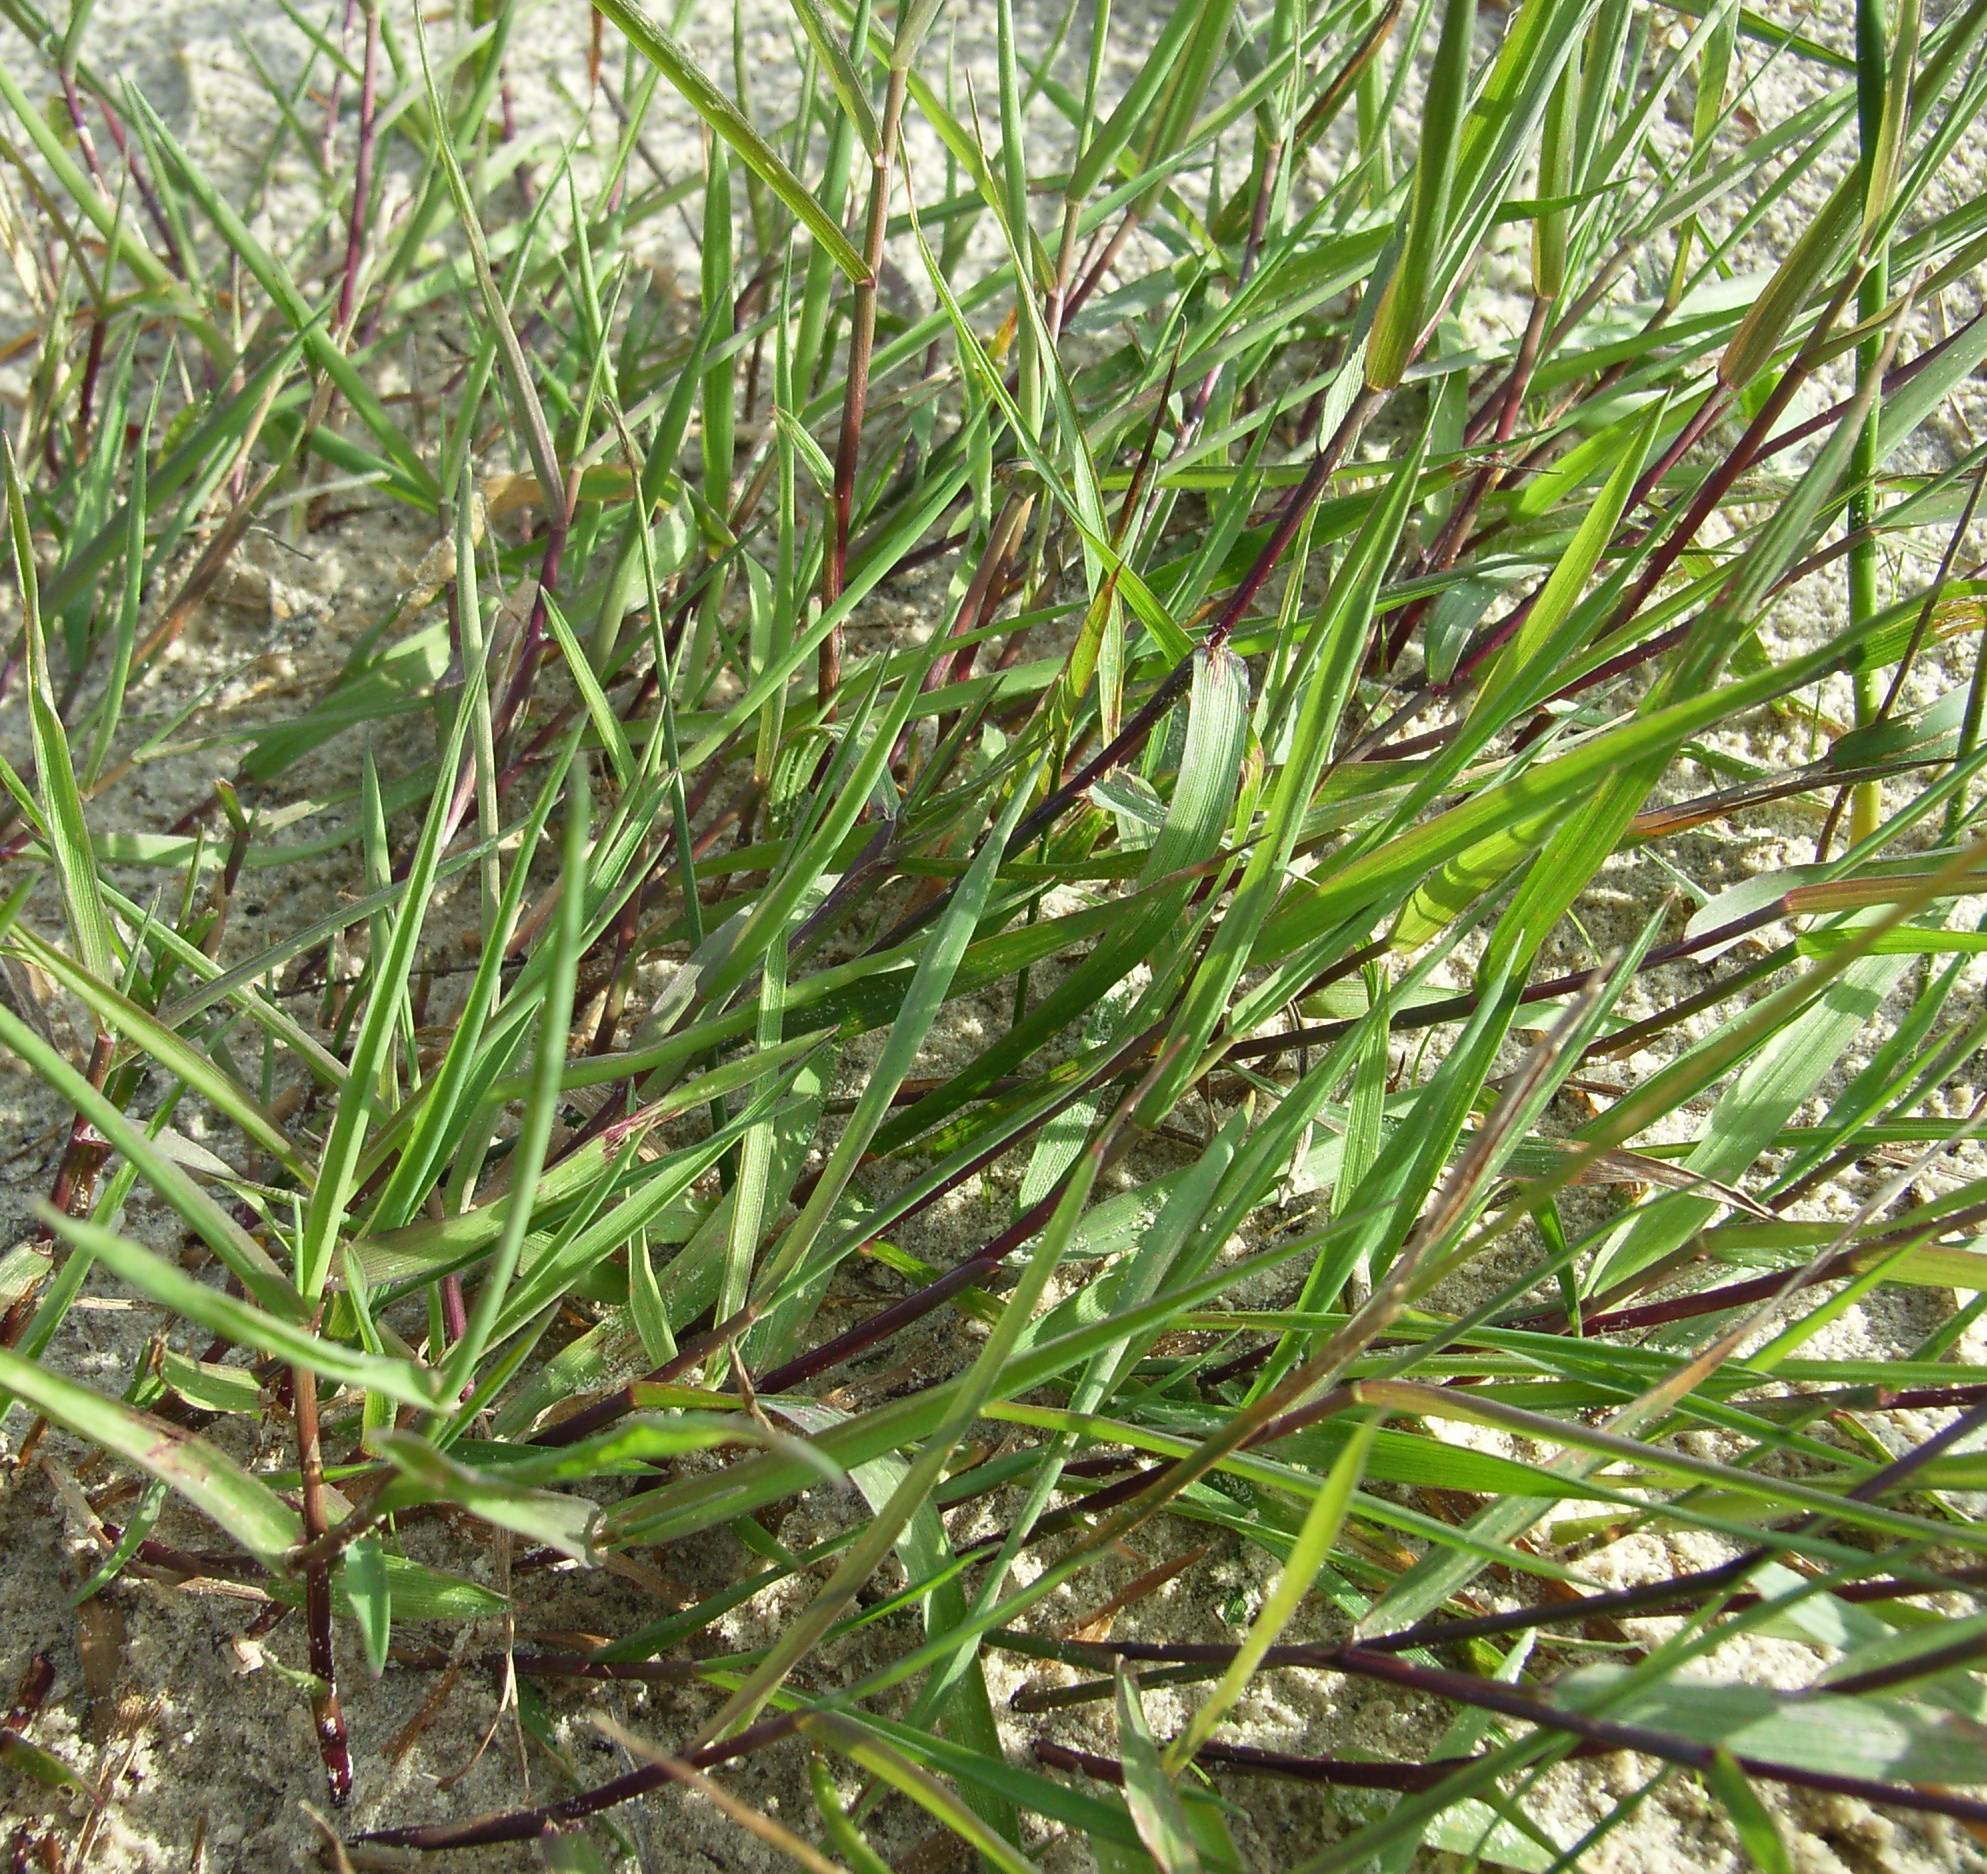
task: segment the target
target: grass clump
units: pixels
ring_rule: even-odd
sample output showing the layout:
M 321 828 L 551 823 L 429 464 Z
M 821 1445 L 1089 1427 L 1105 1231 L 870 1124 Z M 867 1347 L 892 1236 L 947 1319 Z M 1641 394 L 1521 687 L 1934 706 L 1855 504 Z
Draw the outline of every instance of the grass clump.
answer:
M 360 0 L 299 33 L 245 176 L 218 177 L 69 19 L 4 0 L 8 242 L 34 313 L 5 415 L 12 568 L 0 1039 L 62 1119 L 51 1184 L 0 1270 L 0 1397 L 17 1450 L 80 1439 L 97 1562 L 82 1600 L 199 1572 L 292 1619 L 331 1801 L 343 1804 L 385 1746 L 344 1715 L 356 1676 L 498 1670 L 552 1790 L 475 1819 L 376 1815 L 361 1853 L 527 1841 L 570 1868 L 628 1849 L 621 1805 L 679 1783 L 798 1865 L 1037 1865 L 1229 1869 L 1256 1775 L 1315 1789 L 1307 1874 L 1450 1851 L 1524 1869 L 1572 1866 L 1694 1778 L 1758 1866 L 1782 1866 L 1801 1791 L 1859 1800 L 1920 1827 L 1982 1828 L 1978 1340 L 1979 990 L 1978 446 L 1946 420 L 1987 355 L 1981 200 L 1946 185 L 1987 99 L 1987 6 L 1861 5 L 1850 32 L 1636 0 L 1360 0 L 957 16 L 936 0 L 544 13 L 480 0 L 447 20 Z M 184 677 L 186 636 L 259 542 L 387 557 L 416 542 L 393 594 L 337 603 L 337 666 L 296 707 L 236 709 Z M 1270 1748 L 1240 1720 L 1263 1686 L 1381 1688 L 1424 1744 Z M 615 1728 L 625 1768 L 602 1783 L 564 1751 L 540 1685 L 675 1686 L 677 1729 Z M 583 1634 L 543 1611 L 558 1581 L 654 1581 L 680 1566 L 709 1586 Z M 72 1340 L 86 1290 L 141 1304 L 124 1388 L 79 1376 Z M 1579 1832 L 1548 1820 L 1571 1763 L 1629 1752 Z M 9 1760 L 77 1782 L 22 1700 Z M 1746 1683 L 1748 1647 L 1801 1642 L 1806 1683 Z M 531 121 L 526 75 L 565 53 L 573 107 Z M 1839 1329 L 1881 1307 L 1920 1324 L 1869 1359 Z M 815 1813 L 753 1794 L 772 1761 L 805 1762 Z M 1225 1599 L 1213 1570 L 1241 1557 L 1261 1590 Z

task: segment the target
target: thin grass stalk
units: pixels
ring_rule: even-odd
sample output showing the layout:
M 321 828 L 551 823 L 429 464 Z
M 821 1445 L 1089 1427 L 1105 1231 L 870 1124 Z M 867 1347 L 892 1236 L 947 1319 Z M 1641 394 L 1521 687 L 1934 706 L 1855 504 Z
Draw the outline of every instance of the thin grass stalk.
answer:
M 1093 248 L 1078 284 L 1068 293 L 1061 309 L 1061 322 L 1064 326 L 1078 315 L 1116 261 L 1125 243 L 1136 228 L 1142 212 L 1136 207 L 1127 212 L 1101 246 Z
M 1285 143 L 1280 139 L 1264 141 L 1259 153 L 1260 178 L 1252 203 L 1249 226 L 1236 278 L 1237 291 L 1246 286 L 1254 274 L 1282 170 Z M 1183 451 L 1190 448 L 1199 435 L 1208 408 L 1221 375 L 1220 366 L 1207 371 L 1190 401 L 1177 446 Z
M 1468 543 L 1484 502 L 1511 471 L 1502 454 L 1516 430 L 1538 357 L 1553 301 L 1535 293 L 1512 368 L 1490 406 L 1495 416 L 1488 443 L 1490 454 L 1470 480 L 1424 562 L 1424 572 L 1446 573 L 1452 568 Z M 1406 607 L 1399 622 L 1384 636 L 1385 668 L 1397 661 L 1435 601 L 1429 596 Z
M 1785 897 L 1715 927 L 1652 949 L 1635 967 L 1640 974 L 1732 942 L 1800 912 Z M 1238 1040 L 1225 1051 L 1230 1059 L 1249 1061 L 1268 1059 L 1300 1047 L 1322 1045 L 1341 1038 L 1357 1024 L 1351 1018 Z M 1465 1020 L 1480 1006 L 1481 996 L 1472 990 L 1399 1010 L 1391 1017 L 1393 1028 L 1406 1031 Z M 1520 1004 L 1555 1000 L 1576 992 L 1590 980 L 1591 971 L 1575 971 L 1523 987 L 1517 998 Z M 1374 956 L 1359 952 L 1306 988 L 1305 996 L 1315 994 Z M 1374 952 L 1384 954 L 1384 945 L 1375 945 Z
M 104 173 L 77 86 L 75 57 L 77 33 L 73 30 L 65 35 L 57 63 L 57 73 L 61 86 L 65 109 L 86 169 L 107 203 L 115 199 Z M 86 4 L 76 8 L 72 25 L 81 25 L 92 8 Z
M 1987 472 L 1973 476 L 1962 513 L 1948 537 L 1935 579 L 1928 588 L 1910 638 L 1868 727 L 1890 721 L 1929 633 L 1941 596 L 1949 590 L 1960 545 L 1971 529 L 1987 481 Z M 1880 783 L 1884 775 L 1846 776 L 1850 784 L 1839 791 L 1816 838 L 1815 863 L 1826 863 L 1837 829 L 1859 782 Z M 1977 697 L 1981 666 L 1977 659 L 1961 733 L 1956 743 L 1955 756 L 1962 761 L 1971 752 L 1973 737 L 1966 731 L 1969 720 L 1977 727 Z M 1964 800 L 1957 795 L 1949 806 L 1944 832 L 1948 843 L 1958 838 L 1963 824 Z M 1852 534 L 1845 548 L 1863 536 Z
M 314 1733 L 332 1805 L 342 1807 L 349 1799 L 354 1784 L 348 1732 L 337 1690 L 329 1564 L 319 1559 L 305 1566 L 306 1618 L 309 1670 L 314 1681 L 310 1695 Z M 316 1375 L 300 1365 L 292 1369 L 291 1380 L 301 1480 L 301 1509 L 306 1544 L 321 1542 L 329 1530 L 319 1424 Z
M 365 40 L 362 71 L 358 144 L 355 158 L 353 191 L 336 319 L 339 332 L 349 336 L 357 314 L 357 296 L 372 189 L 376 139 L 376 116 L 380 26 L 378 0 L 362 0 L 365 13 Z M 336 96 L 335 88 L 330 108 L 335 122 Z M 328 123 L 326 136 L 328 156 L 331 128 Z M 348 0 L 347 17 L 349 23 L 352 0 Z
M 534 597 L 510 677 L 494 719 L 496 745 L 501 753 L 511 745 L 526 700 L 530 696 L 543 655 L 546 633 L 546 596 L 559 591 L 562 565 L 579 491 L 580 473 L 575 466 L 561 491 L 551 496 L 545 543 L 534 587 Z M 466 762 L 458 782 L 456 799 L 451 806 L 451 825 L 459 823 L 474 784 L 474 768 Z
M 1955 766 L 1970 759 L 1978 747 L 1983 715 L 1987 708 L 1987 659 L 1976 659 L 1970 679 L 1955 751 Z M 1967 821 L 1969 804 L 1963 793 L 1956 793 L 1949 803 L 1942 831 L 1948 843 L 1957 840 Z M 1983 484 L 1987 484 L 1987 472 L 1976 476 L 1969 496 L 1968 525 L 1977 507 Z
M 1497 1681 L 1381 1657 L 1356 1648 L 1347 1650 L 1346 1671 L 1447 1697 L 1456 1703 L 1573 1734 L 1580 1741 L 1557 1756 L 1590 1756 L 1629 1750 L 1700 1771 L 1714 1768 L 1721 1749 L 1669 1736 L 1646 1727 L 1572 1711 L 1506 1688 Z M 1407 1792 L 1438 1789 L 1477 1760 L 1467 1756 L 1429 1762 L 1368 1762 L 1293 1755 L 1232 1746 L 1204 1746 L 1194 1760 L 1208 1767 L 1229 1767 L 1327 1785 Z M 1851 1797 L 1980 1825 L 1987 1820 L 1987 1803 L 1956 1794 L 1808 1770 L 1741 1755 L 1733 1760 L 1748 1777 L 1803 1790 Z M 1119 1760 L 1042 1741 L 1034 1747 L 1041 1761 L 1113 1782 L 1124 1780 Z M 1971 1647 L 1959 1650 L 1962 1658 L 1978 1652 Z
M 1784 1273 L 1729 1283 L 1647 1304 L 1587 1310 L 1582 1316 L 1582 1330 L 1586 1335 L 1640 1333 L 1686 1320 L 1758 1306 L 1776 1296 L 1787 1283 Z M 1882 1237 L 1873 1243 L 1842 1250 L 1800 1273 L 1797 1288 L 1803 1290 L 1860 1274 L 1882 1259 Z
M 1434 1788 L 1456 1771 L 1455 1760 L 1425 1763 L 1369 1761 L 1321 1756 L 1302 1756 L 1248 1746 L 1208 1743 L 1196 1750 L 1192 1761 L 1204 1770 L 1233 1769 L 1328 1786 L 1406 1793 Z M 1049 1767 L 1075 1771 L 1103 1782 L 1122 1785 L 1125 1775 L 1121 1760 L 1039 1738 L 1032 1744 L 1035 1757 Z
M 487 1846 L 538 1839 L 546 1829 L 577 1822 L 666 1787 L 677 1780 L 674 1769 L 650 1763 L 576 1795 L 534 1807 L 477 1817 L 461 1822 L 368 1831 L 353 1840 L 383 1847 L 409 1847 L 423 1850 Z M 683 1753 L 679 1762 L 705 1770 L 761 1752 L 798 1734 L 802 1714 L 791 1710 L 763 1720 L 724 1738 Z
M 85 359 L 78 390 L 77 414 L 72 447 L 79 458 L 87 452 L 92 428 L 95 398 L 105 349 L 107 323 L 101 304 L 93 306 L 89 323 Z
M 644 590 L 655 633 L 652 648 L 654 662 L 642 688 L 653 686 L 659 702 L 659 753 L 671 772 L 671 829 L 687 929 L 693 946 L 702 944 L 704 930 L 690 818 L 704 804 L 701 793 L 694 805 L 686 789 L 677 734 L 674 660 L 661 621 L 661 592 L 653 540 L 647 526 L 636 530 Z M 629 474 L 639 487 L 641 472 L 639 455 L 619 411 L 614 413 L 615 430 Z M 716 761 L 700 784 L 706 788 L 714 786 L 722 769 Z
M 1825 1689 L 1831 1696 L 1853 1698 L 1887 1690 L 1951 1672 L 1977 1669 L 1986 1642 L 1977 1634 L 1924 1652 L 1910 1658 L 1827 1680 Z
M 1397 1630 L 1364 1638 L 1355 1645 L 1367 1653 L 1396 1654 L 1462 1646 L 1470 1642 L 1638 1618 L 1702 1615 L 1712 1603 L 1732 1614 L 1756 1609 L 1782 1598 L 1740 1586 L 1755 1563 L 1741 1556 L 1717 1566 L 1636 1585 L 1478 1615 L 1432 1617 Z M 1010 1630 L 996 1630 L 989 1643 L 1016 1655 L 1108 1670 L 1121 1662 L 1182 1668 L 1202 1675 L 1223 1669 L 1236 1653 L 1235 1643 L 1052 1639 Z M 1908 1573 L 1812 1581 L 1800 1591 L 1858 1605 L 1987 1588 L 1987 1568 L 1975 1566 L 1951 1571 L 1919 1567 Z M 1279 1643 L 1263 1656 L 1266 1669 L 1336 1670 L 1354 1643 Z M 1096 1681 L 1091 1688 L 1058 1687 L 1060 1693 L 1088 1690 L 1091 1698 L 1108 1695 L 1109 1681 Z M 1882 1567 L 1882 1557 L 1871 1556 L 1869 1566 Z M 1061 1697 L 1056 1705 L 1087 1701 Z
M 1386 128 L 1381 109 L 1385 101 L 1384 75 L 1378 60 L 1401 16 L 1406 0 L 1382 0 L 1375 16 L 1325 91 L 1314 101 L 1296 127 L 1293 140 L 1298 153 L 1310 150 L 1336 117 L 1348 97 L 1357 94 L 1358 144 L 1363 158 L 1373 165 L 1373 187 L 1369 198 L 1376 203 L 1387 193 Z
M 871 154 L 871 180 L 862 253 L 866 276 L 854 287 L 844 401 L 836 451 L 831 506 L 831 533 L 823 563 L 822 600 L 824 608 L 834 606 L 845 588 L 849 541 L 875 331 L 877 298 L 887 227 L 891 172 L 908 85 L 909 68 L 892 58 L 876 145 Z M 841 680 L 843 628 L 838 624 L 825 636 L 817 656 L 817 696 L 824 709 L 830 709 Z
M 1602 1749 L 1632 1751 L 1698 1771 L 1712 1768 L 1720 1748 L 1669 1735 L 1656 1729 L 1558 1705 L 1495 1681 L 1447 1669 L 1419 1664 L 1357 1647 L 1348 1649 L 1341 1665 L 1350 1673 L 1568 1734 Z M 1987 1825 L 1987 1801 L 1951 1792 L 1803 1768 L 1737 1753 L 1734 1760 L 1749 1777 L 1786 1787 L 1852 1798 L 1918 1813 Z
M 1045 299 L 1043 321 L 1050 346 L 1058 346 L 1069 310 L 1068 301 L 1081 219 L 1082 199 L 1072 190 L 1066 194 L 1051 287 Z M 1110 0 L 1092 0 L 1091 37 L 1081 115 L 1072 160 L 1081 163 L 1095 130 L 1102 70 L 1109 35 Z
M 140 154 L 132 145 L 129 133 L 108 97 L 99 94 L 96 100 L 98 112 L 107 133 L 125 164 L 140 202 L 160 239 L 166 264 L 174 274 L 183 279 L 187 276 L 186 262 L 170 219 L 159 197 L 148 168 Z
M 1385 399 L 1382 390 L 1362 386 L 1324 446 L 1319 449 L 1281 506 L 1269 536 L 1240 583 L 1234 588 L 1210 625 L 1205 642 L 1208 650 L 1223 646 L 1295 538 L 1304 518 L 1324 491 L 1331 474 L 1352 447 L 1370 414 Z M 1192 674 L 1192 657 L 1177 663 L 1151 696 L 1106 747 L 1054 790 L 1020 823 L 1008 846 L 1011 855 L 1020 853 L 1060 817 L 1085 790 L 1136 751 L 1186 689 Z
M 110 1147 L 80 1113 L 72 1115 L 67 1142 L 49 1191 L 49 1207 L 68 1215 L 79 1215 L 89 1207 L 97 1173 L 109 1157 Z M 29 1284 L 0 1318 L 0 1347 L 13 1347 L 29 1324 L 42 1283 L 38 1280 Z M 86 1072 L 90 1086 L 99 1091 L 104 1089 L 114 1051 L 114 1037 L 100 1026 L 95 1033 Z M 33 1241 L 52 1247 L 56 1239 L 52 1226 L 38 1222 Z
M 1881 382 L 1886 363 L 1885 333 L 1879 326 L 1861 341 L 1856 352 L 1859 381 L 1868 388 L 1869 405 L 1852 454 L 1846 527 L 1858 537 L 1848 556 L 1848 599 L 1852 624 L 1867 621 L 1880 608 L 1878 546 L 1873 530 L 1877 515 L 1876 476 L 1880 466 Z M 1886 144 L 1899 133 L 1892 112 L 1889 35 L 1883 0 L 1858 0 L 1855 27 L 1858 113 L 1865 231 L 1888 213 L 1891 153 Z M 1867 323 L 1879 319 L 1890 297 L 1889 240 L 1880 233 L 1865 251 L 1865 273 L 1857 292 L 1858 317 Z M 1881 815 L 1881 785 L 1867 782 L 1853 790 L 1850 808 L 1851 839 L 1858 843 L 1874 835 Z M 1859 728 L 1879 719 L 1883 693 L 1881 673 L 1864 669 L 1853 677 L 1854 712 Z M 1896 52 L 1908 64 L 1915 52 L 1916 0 L 1905 0 Z M 1908 70 L 1899 75 L 1908 85 Z
M 333 164 L 343 99 L 344 60 L 349 54 L 353 27 L 361 0 L 344 0 L 340 23 L 338 44 L 339 58 L 333 62 L 326 92 L 325 119 L 320 138 L 318 164 L 320 170 L 328 174 Z

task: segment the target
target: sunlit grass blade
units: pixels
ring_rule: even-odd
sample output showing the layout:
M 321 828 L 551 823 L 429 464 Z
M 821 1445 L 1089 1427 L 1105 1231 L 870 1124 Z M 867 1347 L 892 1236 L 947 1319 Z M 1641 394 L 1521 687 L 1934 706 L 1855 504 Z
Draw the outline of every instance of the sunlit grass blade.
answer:
M 868 277 L 863 261 L 836 224 L 776 152 L 679 43 L 658 21 L 631 0 L 594 0 L 598 8 L 663 75 L 709 125 L 765 183 L 851 280 L 859 283 Z
M 271 1570 L 281 1571 L 300 1534 L 296 1517 L 279 1497 L 211 1444 L 0 1348 L 0 1387 L 26 1400 L 53 1422 L 159 1478 L 213 1522 L 222 1533 Z

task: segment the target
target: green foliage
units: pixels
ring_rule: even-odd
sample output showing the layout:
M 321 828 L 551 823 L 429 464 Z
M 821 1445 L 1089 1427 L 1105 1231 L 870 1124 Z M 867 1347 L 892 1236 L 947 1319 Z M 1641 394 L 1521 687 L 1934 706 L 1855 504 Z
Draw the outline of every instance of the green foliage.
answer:
M 1073 6 L 1067 13 L 792 0 L 791 72 L 756 70 L 751 21 L 596 0 L 614 106 L 535 137 L 504 127 L 526 12 L 480 0 L 454 20 L 363 4 L 367 55 L 298 15 L 306 78 L 272 100 L 257 175 L 304 164 L 320 200 L 280 232 L 167 124 L 23 0 L 0 0 L 0 110 L 47 237 L 9 242 L 46 315 L 4 422 L 17 695 L 5 720 L 0 1040 L 53 1116 L 31 1236 L 0 1257 L 0 1425 L 58 1427 L 137 1503 L 87 1571 L 84 1599 L 193 1554 L 303 1615 L 318 1740 L 340 1795 L 336 1659 L 425 1672 L 481 1620 L 530 1629 L 551 1566 L 724 1584 L 570 1656 L 515 1651 L 521 1724 L 557 1793 L 485 1827 L 392 1816 L 388 1847 L 527 1842 L 559 1869 L 613 1860 L 539 1679 L 654 1677 L 701 1704 L 610 1793 L 683 1788 L 803 1865 L 880 1869 L 906 1829 L 1001 1870 L 1068 1835 L 1106 1869 L 1238 1869 L 1245 1768 L 1304 1779 L 1324 1818 L 1308 1868 L 1408 1868 L 1424 1849 L 1525 1869 L 1570 1865 L 1537 1785 L 1570 1751 L 1639 1753 L 1716 1805 L 1756 1867 L 1790 1867 L 1788 1785 L 1982 1823 L 1980 1614 L 1932 1616 L 1924 1594 L 1980 1595 L 1983 1388 L 1965 1362 L 1982 1303 L 1979 1047 L 1981 457 L 1944 418 L 1987 356 L 1981 207 L 1935 184 L 1987 115 L 1987 7 L 1864 3 L 1840 47 L 1738 5 L 1559 0 Z M 334 677 L 246 720 L 167 655 L 253 534 L 421 542 L 393 594 L 336 595 Z M 1427 1762 L 1342 1730 L 1329 1758 L 1248 1750 L 1259 1694 L 1356 1676 L 1442 1720 Z M 148 1322 L 122 1397 L 74 1367 L 86 1284 Z M 1593 1546 L 1631 1533 L 1720 1557 L 1600 1600 Z M 1909 1292 L 1939 1325 L 1872 1361 L 1829 1330 L 1885 1291 Z M 817 1822 L 754 1807 L 752 1756 L 805 1749 Z M 1752 1636 L 1808 1645 L 1815 1679 L 1798 1700 L 1739 1677 Z M 74 1792 L 68 1761 L 8 1729 L 0 1769 Z M 1704 827 L 1795 842 L 1735 880 Z M 1094 1702 L 1118 1754 L 1075 1749 L 1058 1713 Z M 195 810 L 155 815 L 146 782 L 193 764 Z M 121 112 L 114 149 L 73 135 L 68 100 Z M 777 1630 L 734 1652 L 718 1623 L 773 1606 Z M 1059 1664 L 998 1708 L 994 1662 Z M 1591 1841 L 1628 1827 L 1654 1784 L 1602 1804 Z M 353 1692 L 361 1787 L 383 1743 Z

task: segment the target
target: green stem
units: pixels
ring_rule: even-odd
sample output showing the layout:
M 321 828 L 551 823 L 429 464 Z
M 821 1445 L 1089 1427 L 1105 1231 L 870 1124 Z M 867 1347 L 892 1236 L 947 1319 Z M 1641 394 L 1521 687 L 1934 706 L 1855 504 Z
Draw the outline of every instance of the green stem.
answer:
M 1879 607 L 1877 546 L 1873 530 L 1875 518 L 1875 475 L 1879 466 L 1880 383 L 1871 386 L 1870 404 L 1852 455 L 1846 525 L 1854 541 L 1847 556 L 1848 600 L 1852 627 L 1872 617 Z M 1856 27 L 1858 103 L 1867 227 L 1874 193 L 1883 187 L 1877 172 L 1886 89 L 1886 29 L 1883 0 L 1858 0 Z M 1888 255 L 1881 243 L 1873 252 L 1858 291 L 1858 320 L 1874 321 L 1889 298 Z M 1861 842 L 1875 833 L 1881 816 L 1881 782 L 1867 781 L 1853 789 L 1850 812 L 1851 842 Z M 1854 720 L 1860 729 L 1878 720 L 1884 699 L 1881 673 L 1873 668 L 1856 672 L 1854 679 Z M 1857 355 L 1858 380 L 1866 386 L 1882 369 L 1884 334 L 1878 329 L 1861 340 Z

